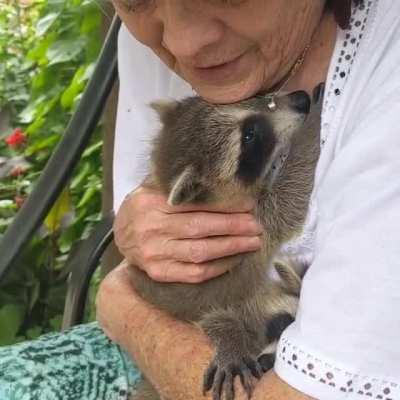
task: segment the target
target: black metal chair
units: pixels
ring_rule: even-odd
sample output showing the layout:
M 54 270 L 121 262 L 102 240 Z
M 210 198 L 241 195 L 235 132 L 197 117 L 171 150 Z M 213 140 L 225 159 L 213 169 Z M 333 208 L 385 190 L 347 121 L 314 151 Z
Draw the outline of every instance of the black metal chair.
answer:
M 117 37 L 121 22 L 117 16 L 114 18 L 106 38 L 93 75 L 88 84 L 78 108 L 71 119 L 61 140 L 29 197 L 5 233 L 0 243 L 0 283 L 13 267 L 18 257 L 29 242 L 34 232 L 38 229 L 70 178 L 74 169 L 87 145 L 94 130 L 102 114 L 108 96 L 117 78 Z M 98 223 L 87 239 L 76 243 L 69 255 L 67 262 L 67 270 L 69 270 L 68 286 L 63 319 L 63 329 L 82 322 L 90 280 L 99 263 L 102 254 L 112 240 L 112 216 L 108 216 Z

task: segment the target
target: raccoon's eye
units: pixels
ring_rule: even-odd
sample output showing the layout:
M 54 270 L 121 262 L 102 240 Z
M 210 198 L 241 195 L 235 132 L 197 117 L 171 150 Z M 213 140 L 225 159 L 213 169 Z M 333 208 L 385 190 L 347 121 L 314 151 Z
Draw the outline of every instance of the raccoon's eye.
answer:
M 242 142 L 245 146 L 251 144 L 265 132 L 265 124 L 262 118 L 255 116 L 246 119 L 243 124 L 242 129 Z
M 251 127 L 244 132 L 243 133 L 243 139 L 242 137 L 243 143 L 245 143 L 246 144 L 251 142 L 254 141 L 256 133 L 254 127 Z
M 261 176 L 263 169 L 267 162 L 275 147 L 276 141 L 273 126 L 267 117 L 260 113 L 250 115 L 243 120 L 241 126 L 241 145 L 238 169 L 237 174 L 240 180 L 249 185 Z

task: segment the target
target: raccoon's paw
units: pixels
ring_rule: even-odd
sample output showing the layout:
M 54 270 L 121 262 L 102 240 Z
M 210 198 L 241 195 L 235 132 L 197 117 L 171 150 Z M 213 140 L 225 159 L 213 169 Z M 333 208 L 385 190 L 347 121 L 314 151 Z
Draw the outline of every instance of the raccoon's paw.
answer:
M 268 344 L 257 358 L 257 360 L 264 373 L 268 371 L 273 368 L 275 362 L 277 346 L 277 340 L 276 340 L 271 343 Z
M 250 356 L 244 356 L 242 357 L 233 355 L 227 359 L 226 357 L 218 357 L 218 354 L 210 364 L 204 374 L 203 387 L 203 394 L 205 395 L 208 391 L 212 390 L 213 400 L 221 400 L 225 393 L 225 400 L 233 400 L 235 396 L 234 389 L 234 380 L 236 376 L 239 376 L 242 385 L 249 399 L 252 394 L 254 382 L 254 377 L 258 379 L 262 376 L 263 372 L 257 361 Z
M 261 354 L 257 359 L 257 361 L 261 368 L 264 373 L 269 371 L 269 370 L 273 368 L 275 361 L 275 354 L 273 354 L 263 353 L 265 354 Z

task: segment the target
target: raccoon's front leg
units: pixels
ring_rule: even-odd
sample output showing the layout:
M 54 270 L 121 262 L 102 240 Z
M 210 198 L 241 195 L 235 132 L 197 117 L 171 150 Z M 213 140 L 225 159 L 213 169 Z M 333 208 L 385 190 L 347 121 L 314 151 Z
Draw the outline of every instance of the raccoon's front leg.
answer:
M 277 345 L 280 338 L 284 330 L 294 321 L 299 299 L 301 286 L 301 276 L 296 272 L 294 260 L 287 258 L 276 258 L 274 261 L 274 267 L 280 279 L 276 282 L 274 295 L 267 297 L 267 302 L 263 304 L 264 308 L 265 322 L 264 330 L 266 342 L 266 346 L 257 359 L 264 373 L 272 368 L 275 362 Z
M 262 375 L 262 370 L 258 363 L 256 358 L 260 349 L 255 345 L 258 341 L 258 332 L 247 326 L 241 317 L 242 313 L 234 309 L 228 310 L 217 310 L 208 314 L 200 321 L 200 325 L 211 340 L 215 347 L 215 357 L 211 362 L 204 375 L 203 390 L 204 393 L 212 389 L 213 396 L 213 400 L 220 400 L 225 392 L 225 400 L 234 400 L 234 378 L 238 376 L 248 396 L 250 397 L 253 389 L 253 377 L 259 379 Z

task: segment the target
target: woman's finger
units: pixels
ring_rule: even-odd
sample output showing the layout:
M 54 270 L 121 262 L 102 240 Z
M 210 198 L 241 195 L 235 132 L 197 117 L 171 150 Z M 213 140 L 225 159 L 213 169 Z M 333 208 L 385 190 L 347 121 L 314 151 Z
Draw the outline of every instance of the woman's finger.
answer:
M 250 198 L 232 198 L 229 202 L 201 203 L 195 203 L 183 204 L 176 206 L 172 206 L 168 204 L 166 195 L 157 190 L 142 185 L 129 195 L 127 197 L 128 201 L 138 202 L 147 208 L 150 206 L 153 208 L 166 213 L 180 213 L 196 211 L 203 211 L 227 213 L 245 213 L 250 211 L 254 208 L 255 204 L 254 200 Z
M 166 241 L 161 247 L 162 257 L 179 261 L 198 264 L 224 257 L 247 252 L 255 251 L 259 249 L 261 245 L 261 240 L 259 236 L 220 236 L 215 237 L 200 239 L 170 240 Z
M 228 214 L 222 213 L 197 212 L 173 214 L 164 219 L 165 228 L 165 232 L 176 239 L 190 239 L 203 238 L 211 236 L 223 236 L 227 235 L 244 236 L 255 236 L 262 233 L 262 229 L 260 225 L 251 214 L 245 213 Z
M 160 197 L 160 201 L 159 204 L 164 212 L 169 213 L 181 213 L 197 211 L 203 211 L 223 213 L 245 213 L 249 212 L 253 209 L 255 205 L 254 200 L 250 199 L 242 200 L 244 199 L 239 199 L 230 201 L 229 204 L 225 203 L 208 203 L 184 204 L 177 206 L 171 206 L 168 204 Z
M 146 268 L 146 273 L 155 281 L 167 283 L 200 283 L 219 276 L 225 273 L 232 268 L 232 257 L 226 257 L 228 258 L 216 260 L 201 264 L 189 263 L 185 263 L 173 261 L 156 263 Z

